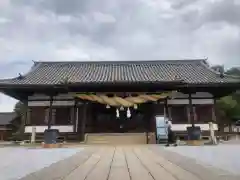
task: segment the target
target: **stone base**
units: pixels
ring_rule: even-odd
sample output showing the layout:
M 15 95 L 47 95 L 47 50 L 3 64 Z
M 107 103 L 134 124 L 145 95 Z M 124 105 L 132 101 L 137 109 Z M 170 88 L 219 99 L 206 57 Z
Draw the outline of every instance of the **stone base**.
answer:
M 42 148 L 61 148 L 63 144 L 58 143 L 54 144 L 48 144 L 42 143 Z
M 189 140 L 185 142 L 187 143 L 185 144 L 192 146 L 200 146 L 204 145 L 204 142 L 201 140 Z
M 154 132 L 149 132 L 148 135 L 148 144 L 156 144 L 156 136 Z

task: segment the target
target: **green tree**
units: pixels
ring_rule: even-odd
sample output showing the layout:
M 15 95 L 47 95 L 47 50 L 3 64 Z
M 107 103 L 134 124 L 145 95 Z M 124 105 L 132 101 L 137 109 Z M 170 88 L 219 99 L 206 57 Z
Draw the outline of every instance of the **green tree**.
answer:
M 217 107 L 221 112 L 222 110 L 221 114 L 227 118 L 227 119 L 235 121 L 235 120 L 240 119 L 240 92 L 238 91 L 228 96 L 222 98 L 217 101 Z M 240 79 L 240 68 L 237 68 L 233 67 L 235 68 L 231 68 L 223 73 L 233 76 L 237 78 L 239 77 Z M 218 70 L 222 68 L 222 71 L 224 71 L 224 67 L 222 66 L 214 66 L 213 68 L 214 70 Z
M 231 68 L 224 73 L 230 75 L 239 76 L 240 78 L 240 67 L 238 68 L 234 67 L 232 68 Z
M 27 108 L 21 101 L 19 101 L 15 104 L 14 111 L 16 113 L 16 117 L 13 122 L 15 127 L 15 133 L 14 133 L 12 138 L 15 140 L 23 140 L 24 138 L 24 124 Z
M 26 106 L 20 101 L 19 101 L 15 104 L 14 111 L 18 116 L 24 116 L 26 111 Z

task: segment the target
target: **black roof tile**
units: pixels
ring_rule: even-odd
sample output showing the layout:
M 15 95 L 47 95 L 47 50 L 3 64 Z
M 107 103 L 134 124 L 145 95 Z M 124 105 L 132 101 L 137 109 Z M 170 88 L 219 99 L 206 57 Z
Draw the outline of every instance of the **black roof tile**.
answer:
M 162 61 L 121 61 L 87 62 L 35 62 L 30 71 L 21 77 L 0 80 L 0 85 L 10 85 L 14 84 L 25 85 L 55 85 L 63 83 L 65 81 L 73 83 L 108 83 L 131 82 L 169 82 L 182 80 L 184 83 L 193 84 L 225 83 L 233 83 L 240 82 L 239 79 L 228 76 L 221 78 L 219 73 L 210 68 L 205 60 L 168 60 Z

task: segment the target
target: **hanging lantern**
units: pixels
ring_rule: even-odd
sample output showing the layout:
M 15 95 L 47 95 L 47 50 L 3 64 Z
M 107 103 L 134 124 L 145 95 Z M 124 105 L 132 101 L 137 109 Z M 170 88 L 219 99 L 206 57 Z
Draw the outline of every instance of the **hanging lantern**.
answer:
M 106 105 L 106 108 L 109 109 L 111 107 L 108 105 Z
M 137 104 L 134 104 L 133 108 L 134 106 L 134 109 L 136 109 L 138 108 Z
M 116 117 L 119 118 L 119 111 L 120 110 L 116 109 Z
M 123 105 L 122 107 L 121 105 L 120 110 L 123 111 L 124 109 Z
M 130 118 L 131 117 L 131 113 L 129 107 L 127 110 L 127 118 Z

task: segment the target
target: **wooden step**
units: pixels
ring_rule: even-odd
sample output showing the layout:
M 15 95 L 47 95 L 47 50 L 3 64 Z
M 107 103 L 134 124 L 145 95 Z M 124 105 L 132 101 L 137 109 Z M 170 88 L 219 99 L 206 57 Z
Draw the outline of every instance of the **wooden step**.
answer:
M 68 141 L 76 142 L 79 141 L 79 135 L 76 133 L 60 133 L 59 138 L 58 136 L 57 142 L 61 142 Z M 44 134 L 42 133 L 36 133 L 36 135 L 35 140 L 39 142 L 43 142 L 44 140 Z M 26 136 L 25 140 L 29 140 L 29 142 L 31 138 L 31 134 L 26 134 Z
M 146 144 L 146 133 L 103 133 L 95 134 L 88 133 L 90 134 L 86 134 L 85 139 L 86 137 L 85 142 L 87 144 Z

